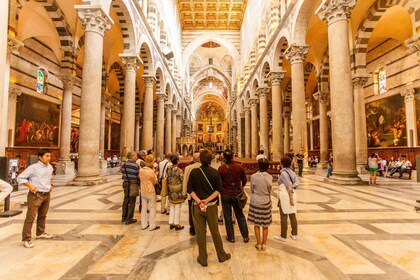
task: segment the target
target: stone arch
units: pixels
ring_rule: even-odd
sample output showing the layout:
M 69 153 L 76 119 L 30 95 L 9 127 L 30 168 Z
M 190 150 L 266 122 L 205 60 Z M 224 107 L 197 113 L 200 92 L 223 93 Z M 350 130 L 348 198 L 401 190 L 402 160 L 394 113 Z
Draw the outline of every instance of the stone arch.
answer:
M 319 86 L 319 90 L 321 90 L 323 92 L 329 92 L 329 52 L 328 48 L 327 48 L 324 54 L 323 58 L 321 62 L 321 65 L 319 73 L 319 81 L 318 79 Z
M 111 73 L 113 70 L 116 74 L 119 82 L 120 88 L 120 95 L 123 95 L 124 93 L 124 87 L 125 89 L 124 82 L 124 74 L 123 69 L 119 63 L 118 62 L 114 62 L 111 66 L 108 72 L 109 73 Z
M 269 77 L 269 73 L 271 72 L 271 68 L 269 62 L 265 62 L 261 70 L 261 76 L 260 80 L 263 87 L 268 87 Z
M 315 67 L 311 62 L 307 62 L 304 67 L 304 81 L 305 89 L 307 84 L 307 83 L 310 75 L 315 68 Z
M 309 20 L 314 11 L 315 5 L 318 1 L 300 1 L 297 4 L 296 10 L 299 11 L 295 14 L 295 18 L 291 21 L 295 23 L 292 30 L 292 42 L 298 45 L 305 45 L 306 41 L 307 28 Z
M 111 5 L 115 11 L 118 19 L 121 26 L 121 30 L 123 39 L 124 48 L 124 52 L 129 53 L 136 53 L 136 42 L 134 26 L 133 24 L 131 10 L 127 8 L 127 4 L 122 0 L 112 0 Z
M 143 61 L 144 75 L 145 76 L 152 76 L 153 74 L 153 63 L 152 54 L 150 50 L 149 46 L 147 43 L 143 43 L 141 46 L 140 53 L 141 60 Z
M 53 22 L 59 37 L 60 42 L 62 51 L 61 64 L 61 70 L 67 70 L 71 72 L 75 71 L 75 66 L 73 48 L 73 41 L 71 32 L 68 23 L 64 14 L 55 0 L 34 0 L 44 7 L 50 18 Z
M 373 3 L 369 10 L 364 17 L 360 24 L 356 34 L 354 51 L 353 56 L 353 71 L 364 70 L 366 66 L 366 54 L 369 40 L 374 30 L 382 15 L 386 12 L 388 8 L 397 5 L 407 8 L 409 13 L 419 12 L 420 10 L 411 9 L 407 7 L 408 0 L 395 0 L 391 1 L 387 0 L 378 0 L 374 3 Z
M 85 41 L 85 34 L 83 34 L 79 39 L 77 45 L 77 46 L 75 50 L 74 57 L 75 55 L 75 60 L 77 60 L 77 58 L 81 49 L 84 47 Z
M 172 97 L 171 86 L 169 82 L 167 82 L 165 86 L 165 94 L 168 101 L 173 100 L 171 99 Z
M 164 81 L 162 72 L 161 68 L 157 68 L 156 73 L 155 71 L 156 83 L 156 93 L 164 93 L 164 89 L 163 85 Z
M 251 95 L 254 97 L 256 96 L 257 92 L 258 89 L 261 84 L 257 77 L 255 78 L 254 79 L 252 83 L 251 89 L 252 89 Z
M 276 46 L 275 52 L 274 55 L 274 62 L 273 69 L 275 69 L 275 71 L 278 71 L 283 69 L 283 66 L 284 54 L 287 49 L 289 45 L 288 40 L 286 37 L 281 37 Z

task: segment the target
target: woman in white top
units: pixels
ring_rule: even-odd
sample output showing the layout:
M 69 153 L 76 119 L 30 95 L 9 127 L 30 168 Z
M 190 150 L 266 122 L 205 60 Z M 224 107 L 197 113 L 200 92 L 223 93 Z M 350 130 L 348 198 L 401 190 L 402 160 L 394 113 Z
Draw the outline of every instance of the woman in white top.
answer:
M 373 185 L 377 185 L 376 180 L 378 169 L 378 157 L 376 153 L 372 153 L 371 155 L 372 156 L 368 158 L 368 163 L 370 175 L 370 179 L 369 184 Z

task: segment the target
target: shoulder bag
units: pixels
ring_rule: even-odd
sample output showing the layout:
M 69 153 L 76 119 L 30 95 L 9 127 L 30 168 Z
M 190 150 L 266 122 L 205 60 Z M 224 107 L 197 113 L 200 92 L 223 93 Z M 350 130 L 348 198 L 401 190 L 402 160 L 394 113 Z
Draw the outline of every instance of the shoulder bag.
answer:
M 248 198 L 245 192 L 243 187 L 241 188 L 239 193 L 237 195 L 236 193 L 237 187 L 234 181 L 234 179 L 229 166 L 227 163 L 226 165 L 228 169 L 228 172 L 232 180 L 232 185 L 234 188 L 235 198 L 240 208 L 241 209 L 242 209 L 246 206 Z

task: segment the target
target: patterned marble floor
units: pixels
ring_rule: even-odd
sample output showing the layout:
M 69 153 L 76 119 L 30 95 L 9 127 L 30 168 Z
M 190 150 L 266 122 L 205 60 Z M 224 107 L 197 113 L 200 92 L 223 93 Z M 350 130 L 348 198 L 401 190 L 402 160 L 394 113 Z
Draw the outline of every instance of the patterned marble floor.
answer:
M 52 203 L 47 220 L 47 232 L 55 235 L 53 240 L 36 241 L 33 249 L 24 248 L 20 240 L 24 214 L 11 218 L 0 219 L 0 241 L 1 279 L 213 279 L 361 279 L 420 279 L 420 214 L 414 211 L 415 200 L 420 198 L 420 185 L 405 181 L 379 178 L 379 186 L 337 186 L 324 183 L 322 176 L 308 175 L 303 178 L 299 193 L 298 217 L 299 229 L 298 239 L 279 242 L 272 238 L 280 232 L 278 207 L 273 208 L 273 223 L 269 229 L 268 250 L 261 253 L 254 248 L 255 239 L 250 225 L 251 243 L 244 244 L 235 224 L 236 243 L 224 242 L 225 249 L 232 254 L 232 259 L 222 264 L 218 263 L 210 236 L 208 236 L 209 266 L 205 269 L 195 262 L 198 252 L 194 237 L 188 235 L 188 210 L 186 204 L 182 206 L 181 223 L 187 227 L 179 233 L 169 229 L 167 215 L 157 214 L 157 220 L 162 229 L 155 231 L 141 231 L 139 222 L 128 226 L 121 224 L 120 206 L 122 197 L 121 187 L 118 181 L 95 187 L 57 187 L 53 194 Z M 25 202 L 26 191 L 13 193 L 12 202 Z M 225 235 L 224 225 L 220 225 L 221 235 Z M 137 211 L 135 218 L 141 218 Z

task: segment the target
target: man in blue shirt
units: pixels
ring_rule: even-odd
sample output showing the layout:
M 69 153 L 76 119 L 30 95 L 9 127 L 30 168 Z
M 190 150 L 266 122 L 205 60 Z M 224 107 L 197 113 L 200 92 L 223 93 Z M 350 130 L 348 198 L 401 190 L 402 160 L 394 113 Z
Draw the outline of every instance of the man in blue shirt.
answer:
M 51 159 L 51 151 L 47 149 L 41 149 L 38 153 L 38 162 L 27 167 L 17 178 L 19 185 L 25 185 L 29 190 L 27 197 L 27 205 L 28 203 L 27 213 L 22 232 L 22 237 L 23 245 L 27 248 L 33 248 L 34 244 L 31 239 L 31 229 L 36 216 L 39 216 L 37 218 L 36 239 L 50 239 L 54 236 L 49 234 L 45 233 L 46 218 L 49 208 L 52 189 L 51 179 L 52 181 L 53 168 L 49 163 Z

